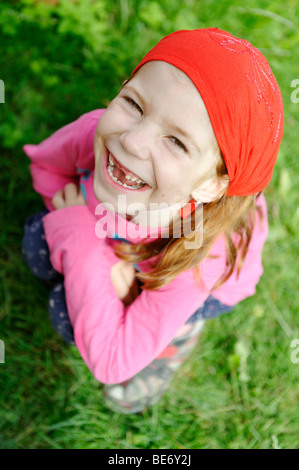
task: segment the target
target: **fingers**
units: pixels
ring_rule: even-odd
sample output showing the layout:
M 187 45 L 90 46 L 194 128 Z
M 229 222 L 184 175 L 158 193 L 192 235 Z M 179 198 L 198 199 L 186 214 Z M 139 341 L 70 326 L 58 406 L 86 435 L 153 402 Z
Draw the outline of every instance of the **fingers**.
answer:
M 75 204 L 80 205 L 85 205 L 86 203 L 85 199 L 82 193 L 81 189 L 80 188 L 77 198 L 77 203 Z
M 129 262 L 125 260 L 122 260 L 120 263 L 120 267 L 123 275 L 127 280 L 127 281 L 130 286 L 135 277 L 136 272 L 134 266 Z
M 64 193 L 63 190 L 58 190 L 60 191 L 57 191 L 52 200 L 52 203 L 55 209 L 60 209 L 65 207 Z
M 68 183 L 64 188 L 64 193 L 65 201 L 68 206 L 69 202 L 70 204 L 76 200 L 78 193 L 78 187 L 73 183 Z
M 75 205 L 85 205 L 86 203 L 82 192 L 78 186 L 73 183 L 68 183 L 63 190 L 59 190 L 54 196 L 52 200 L 53 205 L 55 209 L 61 209 L 67 207 Z
M 86 204 L 84 197 L 81 190 L 78 186 L 73 183 L 68 183 L 64 188 L 64 192 L 66 207 L 74 205 L 79 205 Z

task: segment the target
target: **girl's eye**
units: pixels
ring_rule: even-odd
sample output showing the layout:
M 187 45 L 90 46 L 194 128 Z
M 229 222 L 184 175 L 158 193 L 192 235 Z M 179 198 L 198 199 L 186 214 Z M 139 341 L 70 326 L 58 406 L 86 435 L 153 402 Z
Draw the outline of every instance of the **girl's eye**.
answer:
M 124 98 L 127 103 L 133 108 L 137 110 L 140 114 L 143 114 L 143 112 L 139 105 L 131 98 L 127 96 L 124 97 Z
M 172 136 L 171 135 L 170 139 L 174 144 L 180 148 L 186 153 L 188 152 L 188 151 L 185 145 L 179 140 L 176 137 Z

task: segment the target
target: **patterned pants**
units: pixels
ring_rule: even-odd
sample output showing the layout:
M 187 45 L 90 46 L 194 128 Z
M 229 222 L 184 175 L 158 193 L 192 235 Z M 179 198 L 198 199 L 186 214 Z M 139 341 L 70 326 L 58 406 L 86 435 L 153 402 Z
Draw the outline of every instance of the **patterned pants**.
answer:
M 197 310 L 179 330 L 174 338 L 161 354 L 139 373 L 123 383 L 104 386 L 104 395 L 106 404 L 115 411 L 122 413 L 135 413 L 141 411 L 157 402 L 167 390 L 176 371 L 189 355 L 194 348 L 207 318 L 214 318 L 224 313 L 230 312 L 233 308 L 220 302 L 210 295 L 203 305 Z M 52 266 L 49 257 L 49 250 L 45 238 L 42 219 L 48 212 L 46 209 L 29 217 L 25 224 L 25 232 L 22 244 L 22 252 L 25 260 L 31 272 L 52 287 L 49 298 L 48 310 L 51 323 L 56 332 L 69 344 L 75 345 L 73 331 L 69 318 L 66 305 L 63 278 Z

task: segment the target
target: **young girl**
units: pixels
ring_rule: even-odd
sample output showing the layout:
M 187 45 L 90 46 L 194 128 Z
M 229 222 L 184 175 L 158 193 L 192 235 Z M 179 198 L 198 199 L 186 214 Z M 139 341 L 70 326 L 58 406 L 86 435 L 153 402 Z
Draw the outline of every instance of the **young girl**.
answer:
M 65 340 L 77 347 L 84 361 L 97 380 L 105 384 L 105 400 L 115 410 L 126 413 L 138 412 L 158 401 L 168 387 L 175 372 L 194 347 L 206 320 L 231 311 L 237 303 L 252 295 L 263 271 L 261 257 L 268 230 L 266 202 L 262 191 L 270 182 L 283 131 L 283 110 L 281 94 L 267 61 L 251 44 L 217 28 L 175 32 L 161 40 L 143 59 L 106 110 L 91 110 L 38 145 L 25 145 L 24 150 L 29 157 L 34 189 L 42 196 L 47 209 L 29 218 L 26 223 L 22 250 L 28 266 L 35 275 L 54 284 L 49 301 L 49 311 L 52 324 Z M 142 213 L 159 215 L 145 223 Z M 188 220 L 189 230 L 178 232 Z

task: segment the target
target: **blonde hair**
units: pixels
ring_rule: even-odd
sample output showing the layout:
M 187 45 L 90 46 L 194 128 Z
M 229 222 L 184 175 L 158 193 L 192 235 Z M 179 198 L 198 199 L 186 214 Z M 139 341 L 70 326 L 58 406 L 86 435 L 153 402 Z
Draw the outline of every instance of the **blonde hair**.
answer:
M 134 245 L 121 242 L 114 246 L 114 252 L 121 259 L 133 263 L 138 263 L 142 261 L 154 259 L 150 261 L 152 269 L 148 272 L 139 272 L 135 275 L 143 284 L 141 289 L 152 290 L 157 290 L 167 285 L 183 271 L 193 269 L 195 278 L 200 284 L 202 280 L 200 272 L 200 263 L 207 257 L 212 257 L 209 253 L 217 237 L 223 233 L 225 237 L 226 247 L 226 270 L 211 290 L 219 288 L 231 275 L 235 269 L 238 252 L 241 252 L 237 266 L 237 275 L 238 277 L 245 259 L 255 223 L 257 212 L 259 215 L 261 224 L 263 224 L 262 209 L 256 205 L 256 199 L 262 191 L 256 195 L 244 196 L 226 196 L 228 185 L 217 199 L 208 203 L 203 203 L 203 236 L 202 245 L 196 249 L 185 249 L 185 241 L 191 242 L 196 240 L 195 211 L 191 216 L 191 231 L 188 235 L 177 238 L 173 237 L 174 228 L 171 224 L 168 238 L 162 238 L 149 242 L 143 242 Z M 229 181 L 226 167 L 222 154 L 216 169 L 217 178 Z M 239 241 L 236 246 L 232 238 L 233 233 L 239 234 Z

